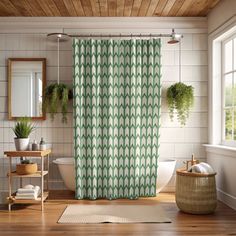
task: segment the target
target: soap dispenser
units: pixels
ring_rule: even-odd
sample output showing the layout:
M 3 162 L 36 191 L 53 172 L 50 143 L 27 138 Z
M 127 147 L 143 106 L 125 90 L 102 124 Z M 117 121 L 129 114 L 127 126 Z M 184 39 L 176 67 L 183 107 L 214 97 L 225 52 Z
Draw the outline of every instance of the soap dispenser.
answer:
M 41 138 L 40 145 L 40 149 L 41 151 L 46 150 L 46 144 L 43 138 Z

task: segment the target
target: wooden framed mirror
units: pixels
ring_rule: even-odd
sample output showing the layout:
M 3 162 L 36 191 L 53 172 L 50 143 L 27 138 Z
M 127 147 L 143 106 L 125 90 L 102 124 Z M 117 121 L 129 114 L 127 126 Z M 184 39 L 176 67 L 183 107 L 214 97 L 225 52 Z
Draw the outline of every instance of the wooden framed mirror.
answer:
M 10 120 L 22 117 L 29 117 L 35 120 L 46 120 L 46 115 L 43 111 L 42 107 L 43 101 L 43 96 L 46 84 L 46 58 L 9 58 L 8 61 L 8 115 Z

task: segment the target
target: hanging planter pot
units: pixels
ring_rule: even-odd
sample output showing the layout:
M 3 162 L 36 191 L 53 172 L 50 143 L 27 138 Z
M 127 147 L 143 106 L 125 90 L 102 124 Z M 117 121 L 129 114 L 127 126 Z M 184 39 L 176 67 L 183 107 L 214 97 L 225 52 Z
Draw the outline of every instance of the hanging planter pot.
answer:
M 177 119 L 183 127 L 186 123 L 186 121 L 189 116 L 190 109 L 193 105 L 194 99 L 194 88 L 181 82 L 181 39 L 180 37 L 177 41 L 173 39 L 168 43 L 179 42 L 179 82 L 174 84 L 167 89 L 167 104 L 169 109 L 170 117 L 171 121 L 173 121 L 175 110 L 177 113 Z M 173 30 L 173 35 L 175 35 L 174 31 Z
M 69 100 L 72 99 L 73 96 L 72 91 L 68 86 L 68 85 L 62 83 L 60 84 L 55 83 L 46 87 L 44 97 L 43 109 L 44 111 L 49 113 L 51 117 L 52 121 L 54 119 L 54 115 L 59 111 L 63 112 L 62 113 L 62 122 L 65 123 L 67 122 L 67 115 Z
M 168 88 L 167 91 L 167 102 L 169 110 L 171 120 L 173 121 L 174 113 L 175 110 L 177 113 L 177 118 L 180 123 L 183 127 L 186 123 L 186 121 L 189 116 L 190 109 L 193 105 L 194 99 L 194 88 L 185 84 L 181 82 L 177 83 L 176 83 Z

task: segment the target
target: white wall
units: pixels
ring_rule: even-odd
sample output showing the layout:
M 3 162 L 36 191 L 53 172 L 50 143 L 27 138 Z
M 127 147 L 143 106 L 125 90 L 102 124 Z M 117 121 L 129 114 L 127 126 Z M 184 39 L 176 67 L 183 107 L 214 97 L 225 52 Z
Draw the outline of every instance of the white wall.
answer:
M 236 0 L 223 0 L 212 10 L 208 16 L 208 29 L 209 33 L 208 37 L 209 53 L 209 93 L 208 91 L 209 99 L 209 134 L 208 132 L 209 139 L 208 141 L 210 145 L 206 146 L 207 154 L 207 162 L 209 162 L 217 172 L 217 177 L 216 175 L 217 182 L 218 198 L 236 210 L 236 190 L 235 186 L 236 173 L 234 169 L 236 165 L 236 148 L 229 148 L 221 145 L 222 140 L 221 139 L 221 100 L 221 83 L 222 85 L 221 76 L 221 40 L 229 34 L 229 32 L 236 32 Z
M 208 15 L 208 29 L 209 33 L 213 33 L 216 30 L 226 22 L 230 20 L 232 17 L 236 15 L 236 1 L 234 0 L 221 0 L 210 12 Z
M 185 35 L 182 44 L 182 80 L 187 83 L 193 85 L 195 89 L 195 104 L 185 128 L 181 128 L 177 122 L 171 123 L 169 119 L 168 111 L 165 98 L 165 91 L 168 86 L 178 81 L 178 45 L 170 45 L 166 43 L 167 39 L 163 39 L 162 48 L 162 81 L 163 85 L 162 118 L 160 159 L 176 159 L 178 167 L 182 166 L 183 161 L 190 158 L 192 153 L 195 153 L 196 157 L 201 160 L 205 160 L 206 156 L 202 143 L 206 143 L 208 138 L 207 136 L 208 128 L 207 120 L 208 116 L 207 97 L 207 90 L 208 86 L 207 75 L 207 27 L 205 18 L 133 18 L 111 18 L 107 19 L 101 18 L 39 18 L 31 19 L 31 23 L 27 19 L 19 18 L 1 18 L 0 21 L 0 159 L 0 191 L 7 191 L 6 173 L 7 171 L 7 160 L 3 158 L 3 151 L 14 149 L 13 140 L 13 134 L 11 129 L 13 122 L 7 120 L 7 92 L 6 59 L 10 57 L 47 57 L 47 82 L 49 83 L 56 80 L 57 76 L 56 70 L 57 60 L 56 44 L 47 40 L 46 35 L 49 32 L 92 33 L 123 33 L 127 32 L 138 33 L 170 33 L 172 27 L 176 28 L 176 31 Z M 70 113 L 68 125 L 64 125 L 60 123 L 60 115 L 52 123 L 48 116 L 47 121 L 37 122 L 37 129 L 32 138 L 40 139 L 43 136 L 47 142 L 51 143 L 53 152 L 51 160 L 58 157 L 69 157 L 73 156 L 72 131 L 72 113 Z M 72 83 L 72 52 L 70 42 L 61 45 L 61 63 L 60 68 L 61 76 L 61 80 L 70 84 Z M 57 170 L 57 168 L 51 163 L 50 180 L 50 185 L 54 188 L 64 188 Z M 170 191 L 174 190 L 174 177 L 166 190 Z

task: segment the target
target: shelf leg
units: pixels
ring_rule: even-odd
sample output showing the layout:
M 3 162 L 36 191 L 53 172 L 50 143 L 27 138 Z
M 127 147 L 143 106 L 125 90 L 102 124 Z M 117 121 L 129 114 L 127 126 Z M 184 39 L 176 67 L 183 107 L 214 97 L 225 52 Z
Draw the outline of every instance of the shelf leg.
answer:
M 20 179 L 20 188 L 24 187 L 23 186 L 23 183 L 22 185 L 23 181 L 21 177 Z
M 49 191 L 49 165 L 50 167 L 49 158 L 49 153 L 47 156 L 47 169 L 48 173 L 47 178 L 47 191 Z
M 44 209 L 43 194 L 44 196 L 44 178 L 43 174 L 44 168 L 44 157 L 41 157 L 41 211 L 45 210 Z
M 13 158 L 9 157 L 9 170 L 8 181 L 9 195 L 9 199 L 11 199 L 12 191 L 11 192 L 12 186 L 12 179 L 11 175 L 12 171 L 12 159 Z M 11 211 L 11 203 L 9 202 L 8 206 L 8 210 Z
M 8 210 L 10 213 L 11 209 L 11 203 L 9 203 L 8 206 Z

